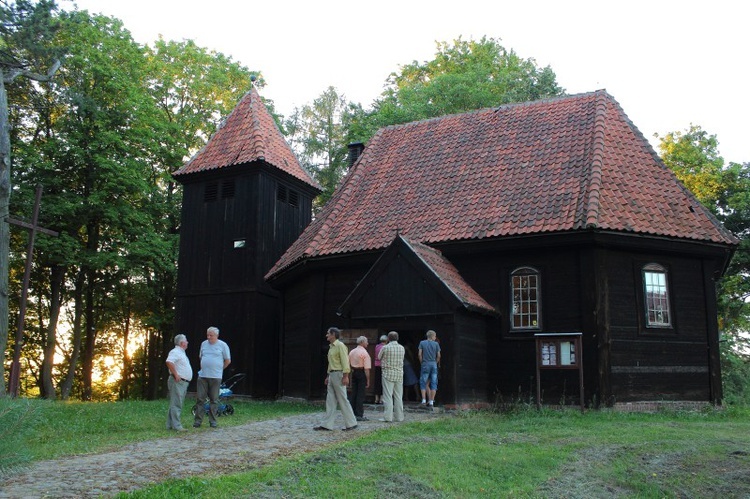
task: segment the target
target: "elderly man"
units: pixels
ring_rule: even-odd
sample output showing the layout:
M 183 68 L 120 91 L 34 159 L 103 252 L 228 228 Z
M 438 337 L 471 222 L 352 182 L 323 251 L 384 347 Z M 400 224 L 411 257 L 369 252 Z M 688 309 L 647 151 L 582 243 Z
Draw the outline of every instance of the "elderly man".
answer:
M 209 397 L 209 417 L 210 427 L 214 428 L 218 427 L 217 417 L 218 402 L 223 371 L 231 362 L 230 350 L 226 343 L 218 339 L 220 329 L 212 326 L 207 329 L 207 340 L 202 342 L 199 353 L 201 369 L 198 373 L 197 390 L 197 401 L 194 409 L 195 417 L 193 427 L 197 428 L 201 426 L 205 411 L 204 406 L 206 398 Z
M 421 364 L 420 381 L 420 386 L 422 399 L 421 404 L 423 407 L 427 403 L 429 407 L 433 407 L 434 402 L 438 385 L 438 368 L 440 364 L 441 356 L 440 344 L 436 340 L 436 333 L 432 330 L 428 330 L 426 334 L 426 339 L 421 341 L 418 348 L 419 359 Z M 428 385 L 429 380 L 429 389 Z
M 168 430 L 182 431 L 186 431 L 181 422 L 181 414 L 183 405 L 189 382 L 191 381 L 193 372 L 188 358 L 185 352 L 188 345 L 187 337 L 183 334 L 177 334 L 174 339 L 175 347 L 170 351 L 166 360 L 166 364 L 170 374 L 168 382 L 169 400 L 169 406 L 166 426 Z
M 352 350 L 349 354 L 349 361 L 351 369 L 351 388 L 350 403 L 357 421 L 369 421 L 364 415 L 364 402 L 366 390 L 370 385 L 371 358 L 367 350 L 368 340 L 364 335 L 357 338 L 357 347 Z
M 357 421 L 347 397 L 346 390 L 349 380 L 350 367 L 347 347 L 340 340 L 341 330 L 334 327 L 327 329 L 326 339 L 329 343 L 328 360 L 328 372 L 325 382 L 327 390 L 325 419 L 321 425 L 314 427 L 316 431 L 332 431 L 335 423 L 337 405 L 340 409 L 345 423 L 344 431 L 354 430 L 357 426 Z
M 380 352 L 379 357 L 381 361 L 383 390 L 384 416 L 380 421 L 385 422 L 393 422 L 395 420 L 399 422 L 404 420 L 403 405 L 403 369 L 405 350 L 403 346 L 398 343 L 399 336 L 396 331 L 391 331 L 388 335 L 388 344 L 383 347 Z

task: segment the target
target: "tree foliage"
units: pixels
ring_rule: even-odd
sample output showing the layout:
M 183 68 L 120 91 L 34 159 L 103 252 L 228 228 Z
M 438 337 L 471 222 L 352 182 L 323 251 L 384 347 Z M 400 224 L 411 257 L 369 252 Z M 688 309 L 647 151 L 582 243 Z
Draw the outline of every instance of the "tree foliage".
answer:
M 458 39 L 451 43 L 443 42 L 437 43 L 437 51 L 432 61 L 420 62 L 415 61 L 402 67 L 400 72 L 390 74 L 384 92 L 374 103 L 372 110 L 359 116 L 355 123 L 352 137 L 364 142 L 369 139 L 376 130 L 384 126 L 518 102 L 530 101 L 561 95 L 564 90 L 556 83 L 556 75 L 550 67 L 539 68 L 534 58 L 524 59 L 502 46 L 499 40 L 484 37 L 478 41 Z
M 23 354 L 28 361 L 26 374 L 40 385 L 39 393 L 47 397 L 106 398 L 93 376 L 94 371 L 106 374 L 113 366 L 102 361 L 108 357 L 121 359 L 119 396 L 152 398 L 162 395 L 164 371 L 163 352 L 172 334 L 179 217 L 180 193 L 170 174 L 199 149 L 250 86 L 250 71 L 223 55 L 200 48 L 190 41 L 174 42 L 157 41 L 152 48 L 137 45 L 119 20 L 82 11 L 60 12 L 55 42 L 69 52 L 55 83 L 12 89 L 14 141 L 18 167 L 13 173 L 18 192 L 14 210 L 27 211 L 35 183 L 45 185 L 42 225 L 57 229 L 61 236 L 53 241 L 39 240 L 35 269 L 34 305 Z M 60 317 L 70 326 L 70 334 L 57 335 Z M 141 352 L 130 358 L 134 339 L 140 336 Z M 54 354 L 64 357 L 63 365 L 53 365 Z M 136 373 L 145 383 L 135 383 Z
M 301 163 L 321 185 L 323 192 L 315 200 L 316 208 L 321 207 L 330 199 L 346 169 L 347 145 L 347 136 L 350 117 L 350 105 L 343 96 L 333 87 L 329 87 L 310 104 L 294 110 L 292 116 L 284 122 L 288 138 Z

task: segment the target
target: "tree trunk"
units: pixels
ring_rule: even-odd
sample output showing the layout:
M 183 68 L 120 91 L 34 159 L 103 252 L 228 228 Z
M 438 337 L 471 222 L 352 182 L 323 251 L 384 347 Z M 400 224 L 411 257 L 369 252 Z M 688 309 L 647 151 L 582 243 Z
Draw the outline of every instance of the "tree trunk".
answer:
M 40 388 L 42 397 L 48 399 L 55 399 L 56 395 L 52 372 L 54 364 L 54 358 L 56 343 L 56 331 L 59 318 L 61 303 L 61 292 L 65 274 L 65 267 L 58 265 L 52 267 L 50 286 L 51 291 L 50 298 L 50 317 L 47 329 L 44 348 L 44 356 L 41 369 L 41 384 Z
M 9 225 L 6 221 L 9 214 L 9 205 L 11 192 L 10 173 L 11 159 L 7 96 L 4 84 L 4 74 L 0 67 L 0 358 L 4 358 L 8 340 L 9 310 L 9 256 L 10 238 Z M 0 362 L 0 396 L 5 396 L 6 392 L 5 383 L 4 362 Z
M 85 308 L 85 334 L 84 347 L 82 351 L 82 390 L 81 399 L 85 401 L 91 401 L 93 393 L 92 390 L 92 381 L 93 365 L 96 335 L 95 304 L 94 290 L 95 276 L 96 272 L 90 269 L 87 273 L 87 285 L 84 304 Z
M 60 390 L 62 400 L 68 400 L 71 393 L 75 378 L 75 372 L 78 361 L 80 355 L 82 339 L 82 322 L 83 300 L 83 288 L 85 280 L 85 271 L 82 267 L 77 275 L 74 293 L 74 315 L 73 328 L 72 351 L 67 373 Z

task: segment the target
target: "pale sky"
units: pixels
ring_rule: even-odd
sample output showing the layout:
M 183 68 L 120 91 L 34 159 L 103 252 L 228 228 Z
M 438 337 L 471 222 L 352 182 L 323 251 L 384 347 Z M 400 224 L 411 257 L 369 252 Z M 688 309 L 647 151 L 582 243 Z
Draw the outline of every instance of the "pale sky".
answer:
M 749 126 L 750 98 L 746 95 L 750 77 L 750 37 L 746 36 L 750 6 L 741 0 L 632 0 L 628 1 L 586 0 L 468 0 L 458 1 L 430 0 L 266 0 L 76 0 L 79 8 L 121 19 L 136 41 L 149 45 L 161 35 L 168 40 L 192 39 L 200 46 L 228 55 L 251 70 L 260 70 L 268 84 L 260 93 L 274 101 L 277 111 L 287 115 L 295 108 L 309 103 L 331 85 L 348 99 L 368 107 L 381 92 L 387 76 L 406 63 L 433 60 L 437 42 L 493 37 L 523 58 L 534 58 L 540 67 L 551 65 L 559 84 L 570 94 L 605 89 L 620 103 L 627 115 L 653 145 L 658 144 L 652 135 L 685 130 L 693 123 L 719 138 L 719 152 L 727 162 L 750 162 Z M 70 9 L 70 0 L 58 0 L 61 7 Z

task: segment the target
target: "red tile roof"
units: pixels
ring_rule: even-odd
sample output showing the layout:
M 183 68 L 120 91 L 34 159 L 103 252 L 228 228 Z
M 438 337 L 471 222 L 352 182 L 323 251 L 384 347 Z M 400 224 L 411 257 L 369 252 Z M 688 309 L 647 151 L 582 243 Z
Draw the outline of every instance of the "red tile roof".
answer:
M 458 300 L 462 303 L 465 308 L 477 311 L 494 314 L 498 314 L 497 310 L 482 298 L 463 278 L 453 264 L 444 257 L 440 251 L 423 244 L 409 240 L 403 236 L 399 236 L 414 252 Z
M 263 103 L 256 89 L 252 87 L 244 96 L 204 147 L 197 153 L 182 167 L 172 174 L 177 176 L 206 171 L 262 160 L 319 190 L 319 184 L 303 169 Z
M 387 247 L 397 231 L 412 240 L 428 244 L 519 235 L 584 230 L 590 228 L 734 245 L 738 241 L 682 186 L 611 96 L 603 90 L 574 96 L 505 106 L 384 128 L 375 135 L 325 208 L 268 273 L 269 278 L 296 262 L 309 257 L 375 250 Z

